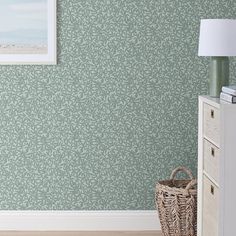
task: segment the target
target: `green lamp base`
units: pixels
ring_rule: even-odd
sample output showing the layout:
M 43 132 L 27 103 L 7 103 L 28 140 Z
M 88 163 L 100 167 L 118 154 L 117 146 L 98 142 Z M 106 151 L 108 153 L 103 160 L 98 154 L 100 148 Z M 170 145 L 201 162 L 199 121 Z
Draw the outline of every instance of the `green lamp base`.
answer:
M 224 86 L 230 85 L 229 84 L 229 58 L 227 57 L 211 57 L 210 67 L 209 84 L 209 95 L 212 97 L 220 97 L 220 93 L 223 85 Z

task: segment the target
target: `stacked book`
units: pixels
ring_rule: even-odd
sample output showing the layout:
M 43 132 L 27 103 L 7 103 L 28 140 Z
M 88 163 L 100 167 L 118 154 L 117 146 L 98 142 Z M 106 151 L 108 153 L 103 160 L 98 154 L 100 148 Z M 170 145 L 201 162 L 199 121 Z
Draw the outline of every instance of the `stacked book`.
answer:
M 231 103 L 236 103 L 236 85 L 232 85 L 230 86 L 223 86 L 222 88 L 222 92 L 220 94 L 220 99 Z

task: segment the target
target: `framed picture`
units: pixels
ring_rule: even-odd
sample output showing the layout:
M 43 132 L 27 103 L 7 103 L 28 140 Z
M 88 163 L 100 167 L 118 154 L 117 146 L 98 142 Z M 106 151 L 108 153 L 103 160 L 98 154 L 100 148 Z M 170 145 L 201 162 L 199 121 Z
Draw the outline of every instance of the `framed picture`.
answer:
M 52 64 L 52 65 L 57 63 L 56 56 L 56 0 L 0 0 L 0 64 Z

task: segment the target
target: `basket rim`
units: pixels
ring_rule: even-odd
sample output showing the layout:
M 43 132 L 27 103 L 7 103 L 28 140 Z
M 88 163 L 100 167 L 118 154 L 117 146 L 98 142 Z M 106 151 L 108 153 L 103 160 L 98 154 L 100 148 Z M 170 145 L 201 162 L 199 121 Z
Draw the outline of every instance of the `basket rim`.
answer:
M 197 195 L 197 185 L 196 185 L 188 190 L 182 187 L 170 186 L 167 184 L 169 183 L 173 184 L 173 181 L 169 179 L 167 180 L 162 180 L 157 182 L 156 185 L 156 190 L 159 191 L 166 191 L 170 192 L 174 194 L 175 193 L 182 194 L 186 195 L 186 191 L 187 192 L 192 195 Z M 183 179 L 179 180 L 174 180 L 174 182 L 182 183 L 180 182 L 182 182 L 187 185 L 192 179 Z

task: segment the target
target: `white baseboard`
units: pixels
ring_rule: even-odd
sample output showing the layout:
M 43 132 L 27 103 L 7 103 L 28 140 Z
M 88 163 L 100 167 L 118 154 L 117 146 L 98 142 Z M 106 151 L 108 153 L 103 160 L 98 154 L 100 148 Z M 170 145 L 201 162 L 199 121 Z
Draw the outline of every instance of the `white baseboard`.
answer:
M 157 211 L 0 211 L 0 231 L 6 230 L 27 231 L 137 231 L 156 230 L 160 230 L 160 225 L 158 217 Z

